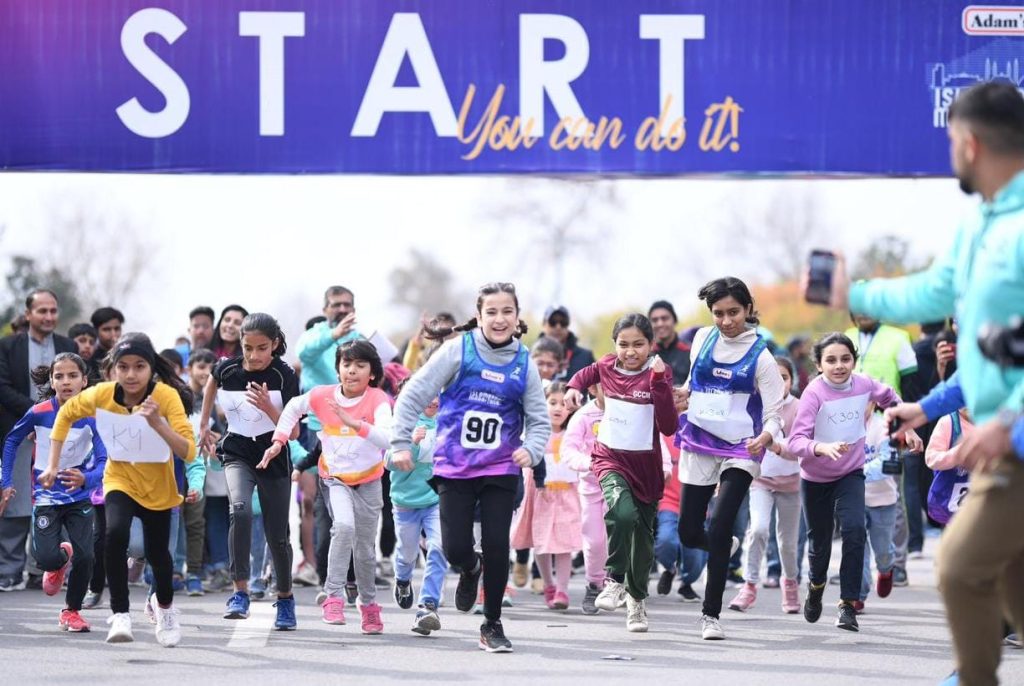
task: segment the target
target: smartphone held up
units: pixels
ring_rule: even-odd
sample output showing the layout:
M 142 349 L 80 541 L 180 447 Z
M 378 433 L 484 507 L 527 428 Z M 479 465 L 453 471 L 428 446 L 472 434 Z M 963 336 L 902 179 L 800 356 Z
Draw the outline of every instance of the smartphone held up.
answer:
M 807 287 L 805 296 L 808 303 L 812 303 L 826 305 L 830 304 L 832 295 L 832 286 L 836 263 L 836 254 L 830 251 L 820 250 L 814 250 L 810 253 Z

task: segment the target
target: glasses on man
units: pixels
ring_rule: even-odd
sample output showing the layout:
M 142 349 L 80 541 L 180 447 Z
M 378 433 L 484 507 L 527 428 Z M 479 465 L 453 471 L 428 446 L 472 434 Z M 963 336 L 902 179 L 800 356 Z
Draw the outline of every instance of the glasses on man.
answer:
M 548 320 L 548 325 L 554 328 L 568 328 L 569 322 L 567 319 L 553 318 Z

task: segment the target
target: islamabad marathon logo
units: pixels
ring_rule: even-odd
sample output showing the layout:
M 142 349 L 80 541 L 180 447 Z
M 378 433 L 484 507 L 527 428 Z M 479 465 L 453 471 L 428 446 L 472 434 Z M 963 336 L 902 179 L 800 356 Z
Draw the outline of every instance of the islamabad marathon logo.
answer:
M 927 80 L 932 100 L 932 124 L 934 128 L 946 128 L 948 119 L 948 108 L 960 91 L 981 82 L 995 80 L 1011 82 L 1020 89 L 1024 80 L 1024 41 L 1008 38 L 997 38 L 960 57 L 946 62 L 928 63 L 927 68 Z

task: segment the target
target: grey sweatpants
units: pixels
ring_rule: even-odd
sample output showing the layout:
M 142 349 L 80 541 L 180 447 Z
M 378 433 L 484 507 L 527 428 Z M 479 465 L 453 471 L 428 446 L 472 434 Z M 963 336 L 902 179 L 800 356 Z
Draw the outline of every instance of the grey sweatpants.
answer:
M 383 506 L 382 484 L 380 480 L 362 484 L 354 487 L 346 485 L 335 479 L 326 480 L 328 495 L 327 503 L 333 519 L 326 580 L 324 584 L 324 592 L 330 597 L 341 597 L 344 591 L 350 559 L 352 560 L 361 604 L 366 606 L 375 602 L 376 590 L 375 583 L 376 541 L 379 517 Z

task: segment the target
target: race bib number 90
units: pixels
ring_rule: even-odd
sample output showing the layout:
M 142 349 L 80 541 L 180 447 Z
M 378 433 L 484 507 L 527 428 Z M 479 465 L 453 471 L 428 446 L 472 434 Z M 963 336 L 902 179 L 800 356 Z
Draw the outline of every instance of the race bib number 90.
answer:
M 463 419 L 461 437 L 461 444 L 464 448 L 477 449 L 493 449 L 498 447 L 500 443 L 503 420 L 498 414 L 476 411 L 469 411 L 464 414 Z

